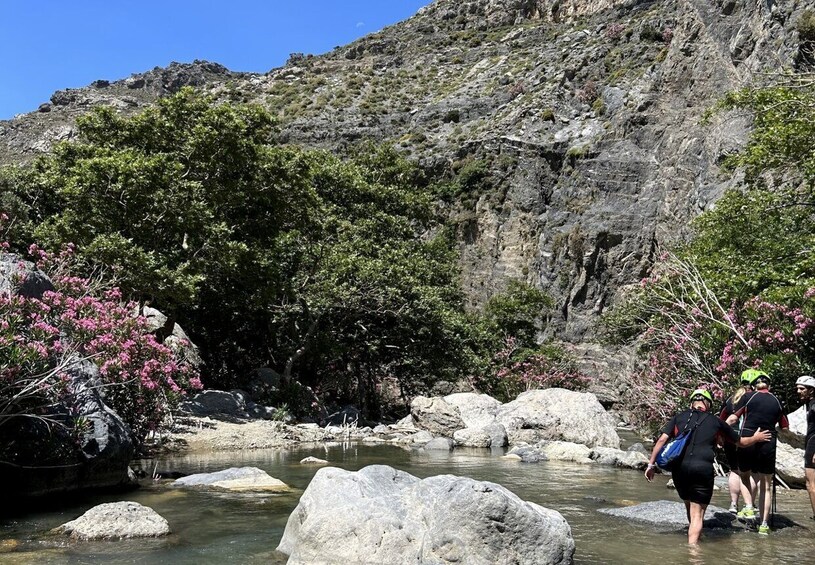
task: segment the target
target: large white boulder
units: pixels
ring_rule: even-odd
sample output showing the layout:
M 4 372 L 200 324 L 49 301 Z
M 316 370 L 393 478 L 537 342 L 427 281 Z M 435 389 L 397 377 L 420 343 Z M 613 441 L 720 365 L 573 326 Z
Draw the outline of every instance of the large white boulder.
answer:
M 453 438 L 456 444 L 465 447 L 496 448 L 505 447 L 508 442 L 507 433 L 503 425 L 497 424 L 491 424 L 484 427 L 472 428 L 468 428 L 454 432 Z
M 164 536 L 170 532 L 168 522 L 153 510 L 135 502 L 125 501 L 124 502 L 108 503 L 95 506 L 76 519 L 68 522 L 56 528 L 56 532 L 66 534 L 77 539 L 86 540 L 120 539 Z
M 776 471 L 779 477 L 787 483 L 790 487 L 797 488 L 804 488 L 806 483 L 804 467 L 804 450 L 793 447 L 785 443 L 778 441 L 776 449 Z
M 779 438 L 793 447 L 804 449 L 807 425 L 806 420 L 806 410 L 803 405 L 793 412 L 787 415 L 789 423 L 789 430 L 780 430 Z
M 176 480 L 170 485 L 174 487 L 191 487 L 209 489 L 233 491 L 256 491 L 279 492 L 287 491 L 291 488 L 283 482 L 269 475 L 261 469 L 253 467 L 242 467 L 238 468 L 229 468 L 218 472 L 193 474 Z
M 452 437 L 454 432 L 467 427 L 462 419 L 458 408 L 448 403 L 442 397 L 429 397 L 417 396 L 411 403 L 411 416 L 416 427 L 430 432 L 438 436 Z
M 535 443 L 542 440 L 557 440 L 577 443 L 591 447 L 597 446 L 619 448 L 620 442 L 614 419 L 607 413 L 594 394 L 577 392 L 556 388 L 523 392 L 515 400 L 500 407 L 496 415 L 496 422 L 504 425 L 507 431 L 510 443 Z
M 463 393 L 456 393 L 445 396 L 443 400 L 448 404 L 458 408 L 460 416 L 466 428 L 482 428 L 494 423 L 496 414 L 501 406 L 501 402 L 488 395 L 469 392 Z
M 449 475 L 434 476 L 422 480 L 387 466 L 375 465 L 353 472 L 330 467 L 319 470 L 290 516 L 278 550 L 289 555 L 289 565 L 320 563 L 355 564 L 414 563 L 492 565 L 496 563 L 535 564 L 572 563 L 574 543 L 568 523 L 558 512 L 522 500 L 500 485 Z

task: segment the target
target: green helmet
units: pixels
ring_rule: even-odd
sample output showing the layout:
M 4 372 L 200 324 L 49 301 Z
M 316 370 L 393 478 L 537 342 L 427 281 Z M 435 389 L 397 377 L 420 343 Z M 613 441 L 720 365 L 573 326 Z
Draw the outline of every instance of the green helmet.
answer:
M 760 370 L 756 369 L 748 369 L 743 371 L 741 375 L 741 383 L 750 385 L 752 386 L 759 378 L 763 378 L 769 382 L 770 378 L 768 374 Z
M 702 396 L 712 404 L 713 404 L 713 397 L 709 390 L 703 389 L 695 389 L 690 395 L 691 402 L 698 396 Z

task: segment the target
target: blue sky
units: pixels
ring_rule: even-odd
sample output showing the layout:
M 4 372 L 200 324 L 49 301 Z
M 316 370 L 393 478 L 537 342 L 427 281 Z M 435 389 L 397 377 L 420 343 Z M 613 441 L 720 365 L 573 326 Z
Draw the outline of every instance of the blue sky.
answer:
M 432 0 L 163 0 L 0 0 L 3 25 L 0 34 L 0 119 L 7 119 L 18 113 L 33 111 L 56 90 L 84 86 L 97 79 L 117 80 L 173 61 L 184 62 L 200 59 L 216 62 L 236 71 L 264 72 L 283 65 L 291 52 L 320 54 L 409 17 Z

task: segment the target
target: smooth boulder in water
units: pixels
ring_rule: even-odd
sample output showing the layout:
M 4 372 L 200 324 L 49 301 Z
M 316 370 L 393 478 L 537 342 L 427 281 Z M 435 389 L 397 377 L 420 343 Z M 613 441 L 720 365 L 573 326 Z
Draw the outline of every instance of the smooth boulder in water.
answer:
M 177 487 L 185 487 L 233 491 L 255 491 L 278 492 L 287 491 L 291 488 L 283 482 L 269 475 L 261 469 L 253 467 L 235 467 L 212 473 L 200 473 L 187 476 L 174 481 L 170 486 Z
M 77 539 L 84 540 L 126 539 L 163 536 L 170 533 L 168 521 L 150 508 L 131 501 L 124 502 L 108 503 L 95 506 L 76 519 L 68 522 L 56 528 L 54 532 L 65 534 Z
M 560 513 L 523 500 L 500 485 L 447 474 L 421 479 L 384 465 L 372 465 L 355 472 L 332 467 L 320 469 L 303 494 L 298 505 L 289 517 L 283 537 L 277 549 L 289 556 L 288 565 L 319 563 L 418 563 L 490 565 L 497 563 L 534 564 L 566 564 L 572 562 L 575 547 L 569 525 Z

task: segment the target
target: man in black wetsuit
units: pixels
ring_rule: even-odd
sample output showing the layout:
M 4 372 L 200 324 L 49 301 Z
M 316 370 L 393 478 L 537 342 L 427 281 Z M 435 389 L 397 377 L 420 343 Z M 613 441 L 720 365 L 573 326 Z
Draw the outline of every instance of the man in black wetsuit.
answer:
M 691 407 L 673 417 L 665 426 L 653 449 L 645 475 L 649 483 L 653 478 L 656 466 L 654 460 L 670 438 L 675 437 L 684 430 L 692 430 L 680 462 L 671 473 L 678 493 L 685 503 L 689 523 L 688 543 L 692 545 L 697 544 L 701 533 L 705 511 L 712 497 L 715 473 L 713 467 L 714 453 L 713 449 L 719 438 L 736 443 L 741 447 L 748 447 L 760 441 L 769 441 L 770 433 L 759 430 L 750 437 L 739 437 L 738 432 L 710 412 L 713 400 L 712 394 L 708 390 L 697 389 L 690 395 Z
M 770 531 L 768 521 L 773 499 L 769 495 L 775 470 L 777 435 L 775 429 L 777 424 L 786 429 L 789 425 L 780 401 L 769 390 L 771 379 L 765 372 L 756 370 L 748 379 L 755 390 L 744 394 L 735 407 L 735 413 L 728 418 L 727 422 L 732 425 L 742 417 L 741 437 L 751 437 L 757 429 L 772 430 L 772 437 L 770 441 L 742 450 L 739 461 L 742 471 L 749 471 L 755 479 L 759 489 L 759 534 L 768 535 Z M 746 488 L 749 488 L 747 473 L 743 473 L 742 477 Z
M 813 511 L 812 519 L 815 519 L 815 377 L 809 376 L 801 376 L 796 383 L 796 387 L 799 397 L 804 403 L 806 414 L 807 427 L 805 439 L 805 449 L 804 462 L 806 482 L 806 486 Z
M 723 446 L 729 468 L 728 487 L 731 499 L 730 512 L 734 514 L 738 513 L 738 503 L 739 495 L 743 496 L 747 509 L 754 514 L 752 503 L 755 493 L 755 485 L 748 472 L 748 480 L 751 484 L 751 490 L 745 491 L 738 459 L 739 450 L 735 444 L 726 441 Z M 724 403 L 720 411 L 719 418 L 726 421 L 729 416 L 735 412 L 734 407 L 745 393 L 753 390 L 748 381 L 752 368 L 742 373 L 739 379 L 739 388 Z M 734 429 L 739 430 L 739 426 L 735 423 Z

